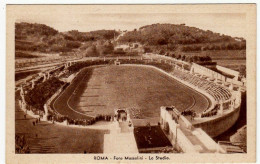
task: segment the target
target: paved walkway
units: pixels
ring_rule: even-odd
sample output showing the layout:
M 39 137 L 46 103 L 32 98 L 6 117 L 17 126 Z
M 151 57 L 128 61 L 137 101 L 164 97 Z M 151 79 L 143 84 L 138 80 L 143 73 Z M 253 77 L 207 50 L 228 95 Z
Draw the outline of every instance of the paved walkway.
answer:
M 131 131 L 128 127 L 127 122 L 121 122 L 118 126 L 117 122 L 115 122 L 111 125 L 110 134 L 105 134 L 104 137 L 104 153 L 138 153 L 138 149 L 136 143 L 133 131 Z
M 134 136 L 134 134 L 132 133 L 119 133 L 117 134 L 105 134 L 104 139 L 104 153 L 138 153 L 138 150 Z

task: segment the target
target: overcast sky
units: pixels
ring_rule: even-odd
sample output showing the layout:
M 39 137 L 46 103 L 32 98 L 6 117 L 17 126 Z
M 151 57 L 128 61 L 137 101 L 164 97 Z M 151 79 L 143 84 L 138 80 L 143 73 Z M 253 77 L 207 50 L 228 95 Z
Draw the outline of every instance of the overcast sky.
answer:
M 93 13 L 89 13 L 89 11 L 81 8 L 79 9 L 64 9 L 52 6 L 48 9 L 44 8 L 31 8 L 30 10 L 21 8 L 21 9 L 16 10 L 20 12 L 16 16 L 16 21 L 19 22 L 41 23 L 52 27 L 62 32 L 72 30 L 78 30 L 84 32 L 103 29 L 111 29 L 132 30 L 140 27 L 146 25 L 157 23 L 168 23 L 177 24 L 184 23 L 189 26 L 197 27 L 202 29 L 238 37 L 246 37 L 246 15 L 242 13 L 170 13 L 166 11 L 162 12 L 154 13 L 143 13 L 139 11 L 137 13 L 133 12 L 119 12 L 115 13 L 106 11 L 102 11 L 97 10 Z

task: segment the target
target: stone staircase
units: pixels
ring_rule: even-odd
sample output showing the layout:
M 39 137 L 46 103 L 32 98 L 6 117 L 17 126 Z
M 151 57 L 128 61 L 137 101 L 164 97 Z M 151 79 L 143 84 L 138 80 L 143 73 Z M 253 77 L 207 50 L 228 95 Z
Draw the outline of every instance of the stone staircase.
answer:
M 28 138 L 29 147 L 30 151 L 30 153 L 55 153 L 57 152 L 55 146 L 56 145 L 51 145 L 45 140 L 40 139 L 42 138 Z
M 110 130 L 110 134 L 105 134 L 104 137 L 104 153 L 138 153 L 138 150 L 134 135 L 133 130 L 128 126 L 128 122 L 127 121 L 123 121 L 121 122 L 114 122 L 111 126 Z
M 130 132 L 128 124 L 128 122 L 124 121 L 120 122 L 119 121 L 119 126 L 121 129 L 121 133 L 126 133 Z

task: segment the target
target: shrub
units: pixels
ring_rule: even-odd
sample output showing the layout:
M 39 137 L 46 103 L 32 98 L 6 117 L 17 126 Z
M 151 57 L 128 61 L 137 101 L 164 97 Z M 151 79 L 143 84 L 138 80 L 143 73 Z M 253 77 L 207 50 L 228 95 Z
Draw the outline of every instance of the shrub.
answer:
M 67 47 L 72 49 L 76 48 L 79 48 L 81 45 L 81 43 L 77 41 L 68 41 L 66 44 Z

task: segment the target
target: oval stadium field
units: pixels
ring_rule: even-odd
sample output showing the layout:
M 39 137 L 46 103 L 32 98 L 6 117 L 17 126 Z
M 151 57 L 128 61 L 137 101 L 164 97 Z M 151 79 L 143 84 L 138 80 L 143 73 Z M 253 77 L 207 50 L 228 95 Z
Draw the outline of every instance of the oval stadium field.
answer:
M 134 112 L 139 114 L 140 118 L 146 119 L 159 118 L 160 114 L 160 106 L 174 105 L 180 112 L 186 109 L 191 109 L 199 113 L 209 107 L 209 100 L 203 95 L 190 88 L 170 77 L 153 68 L 138 66 L 121 65 L 121 66 L 108 65 L 106 66 L 100 66 L 88 68 L 84 68 L 60 96 L 52 102 L 52 105 L 57 112 L 64 115 L 69 115 L 73 118 L 89 118 L 98 114 L 114 114 L 114 109 L 119 108 L 129 108 L 132 117 Z

